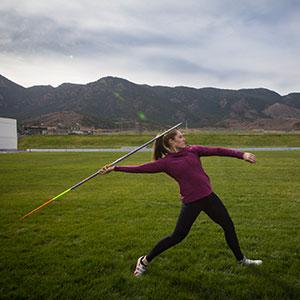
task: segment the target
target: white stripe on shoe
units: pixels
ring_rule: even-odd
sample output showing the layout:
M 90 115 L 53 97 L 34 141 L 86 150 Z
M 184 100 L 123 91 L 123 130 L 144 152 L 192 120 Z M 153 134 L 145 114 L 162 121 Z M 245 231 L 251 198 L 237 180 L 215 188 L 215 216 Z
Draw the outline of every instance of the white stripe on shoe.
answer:
M 134 276 L 139 276 L 143 274 L 147 269 L 147 267 L 142 264 L 141 261 L 142 260 L 144 256 L 142 256 L 138 258 L 136 265 L 136 267 L 134 272 Z

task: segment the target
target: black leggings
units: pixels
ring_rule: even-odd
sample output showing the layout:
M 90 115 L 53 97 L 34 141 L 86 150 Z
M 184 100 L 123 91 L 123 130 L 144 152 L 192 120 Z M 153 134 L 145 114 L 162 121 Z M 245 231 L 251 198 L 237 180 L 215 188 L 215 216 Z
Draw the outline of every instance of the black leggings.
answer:
M 159 241 L 146 257 L 147 261 L 150 262 L 153 258 L 169 248 L 177 244 L 183 240 L 188 234 L 192 225 L 202 210 L 216 223 L 220 225 L 224 231 L 226 241 L 228 245 L 232 251 L 237 260 L 243 259 L 243 255 L 240 249 L 238 239 L 235 230 L 233 222 L 230 217 L 228 212 L 224 205 L 218 196 L 213 192 L 211 194 L 194 202 L 186 204 L 182 204 L 182 208 L 179 216 L 177 222 L 174 232 L 170 235 L 165 237 Z

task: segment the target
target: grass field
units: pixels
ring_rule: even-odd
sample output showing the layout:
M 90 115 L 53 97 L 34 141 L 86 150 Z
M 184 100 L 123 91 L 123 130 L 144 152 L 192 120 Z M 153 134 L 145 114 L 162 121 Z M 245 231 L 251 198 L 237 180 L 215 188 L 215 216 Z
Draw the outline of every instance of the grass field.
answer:
M 235 224 L 242 250 L 248 257 L 263 259 L 263 266 L 239 267 L 225 241 L 222 229 L 214 223 L 202 212 L 194 224 L 187 238 L 180 243 L 154 259 L 143 277 L 135 278 L 132 274 L 137 258 L 150 250 L 158 240 L 172 232 L 181 206 L 177 183 L 165 174 L 138 174 L 115 172 L 95 178 L 23 221 L 18 221 L 19 217 L 91 174 L 103 165 L 120 157 L 120 153 L 30 153 L 4 154 L 0 156 L 0 202 L 1 226 L 0 299 L 7 299 L 221 299 L 300 299 L 300 209 L 300 192 L 299 151 L 284 151 L 280 152 L 253 152 L 258 159 L 255 165 L 235 158 L 214 156 L 202 158 L 202 163 L 212 182 L 213 188 L 225 204 Z M 119 165 L 140 164 L 150 160 L 150 153 L 137 153 Z
M 54 148 L 119 148 L 125 145 L 128 146 L 137 146 L 142 144 L 156 136 L 157 132 L 150 134 L 128 134 L 124 133 L 120 134 L 105 134 L 97 136 L 80 136 L 76 135 L 60 136 L 22 136 L 19 140 L 18 145 L 18 149 Z M 190 144 L 217 145 L 221 145 L 227 147 L 267 147 L 271 146 L 276 147 L 300 147 L 300 133 L 279 133 L 259 132 L 255 133 L 239 132 L 212 132 L 202 131 L 195 133 L 182 130 Z

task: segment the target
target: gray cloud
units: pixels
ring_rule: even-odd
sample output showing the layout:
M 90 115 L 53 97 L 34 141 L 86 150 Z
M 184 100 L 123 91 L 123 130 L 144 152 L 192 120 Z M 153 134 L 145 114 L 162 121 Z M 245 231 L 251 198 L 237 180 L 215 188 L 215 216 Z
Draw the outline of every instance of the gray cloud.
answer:
M 300 1 L 273 1 L 269 0 L 239 1 L 173 1 L 152 1 L 148 3 L 136 0 L 106 2 L 102 1 L 83 1 L 79 0 L 65 3 L 57 0 L 49 1 L 28 1 L 5 0 L 0 2 L 0 73 L 25 86 L 40 84 L 48 84 L 57 85 L 63 82 L 75 82 L 82 83 L 96 80 L 101 76 L 110 75 L 124 77 L 135 82 L 157 85 L 185 85 L 198 87 L 209 86 L 232 88 L 255 87 L 266 87 L 283 94 L 294 91 L 299 91 L 300 63 L 298 57 L 300 46 Z
M 192 74 L 201 75 L 202 74 L 217 78 L 220 80 L 226 81 L 231 80 L 237 77 L 242 77 L 245 79 L 260 76 L 264 78 L 272 78 L 272 73 L 265 72 L 258 72 L 245 70 L 234 67 L 229 70 L 230 71 L 216 68 L 208 68 L 205 64 L 201 64 L 189 61 L 185 59 L 180 59 L 176 57 L 165 56 L 153 56 L 146 59 L 145 64 L 151 65 L 151 69 L 156 69 L 159 71 L 164 71 L 168 73 L 172 73 L 175 72 L 182 75 Z

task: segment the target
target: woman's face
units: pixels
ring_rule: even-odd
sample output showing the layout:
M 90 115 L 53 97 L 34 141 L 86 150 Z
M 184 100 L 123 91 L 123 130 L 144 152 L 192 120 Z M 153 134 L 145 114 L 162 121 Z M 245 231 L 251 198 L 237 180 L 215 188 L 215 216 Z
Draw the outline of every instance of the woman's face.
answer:
M 177 133 L 175 137 L 173 138 L 175 139 L 170 139 L 169 141 L 170 143 L 173 147 L 181 149 L 182 148 L 186 147 L 185 138 L 183 134 L 178 130 L 177 129 Z

